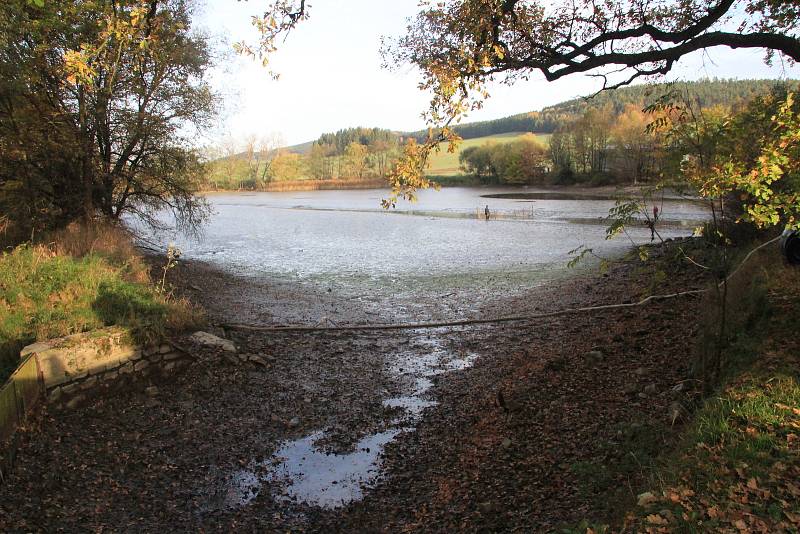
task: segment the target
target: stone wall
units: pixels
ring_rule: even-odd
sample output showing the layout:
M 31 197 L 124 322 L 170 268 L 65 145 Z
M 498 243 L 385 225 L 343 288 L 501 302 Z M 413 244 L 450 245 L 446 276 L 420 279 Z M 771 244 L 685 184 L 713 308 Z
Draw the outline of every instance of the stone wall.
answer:
M 136 344 L 127 330 L 115 326 L 105 329 L 32 344 L 21 350 L 20 365 L 0 390 L 0 449 L 11 440 L 17 428 L 23 424 L 28 413 L 41 401 L 46 401 L 52 409 L 74 409 L 96 392 L 142 375 L 169 372 L 189 364 L 191 359 L 190 354 L 170 342 L 141 346 Z
M 21 353 L 22 357 L 31 356 L 37 360 L 43 384 L 43 392 L 50 405 L 57 408 L 73 408 L 85 400 L 90 391 L 103 384 L 116 381 L 131 375 L 147 374 L 157 371 L 168 371 L 185 364 L 188 357 L 186 352 L 169 343 L 140 347 L 132 341 L 128 332 L 123 329 L 114 327 L 103 330 L 70 336 L 63 338 L 36 343 L 25 348 Z

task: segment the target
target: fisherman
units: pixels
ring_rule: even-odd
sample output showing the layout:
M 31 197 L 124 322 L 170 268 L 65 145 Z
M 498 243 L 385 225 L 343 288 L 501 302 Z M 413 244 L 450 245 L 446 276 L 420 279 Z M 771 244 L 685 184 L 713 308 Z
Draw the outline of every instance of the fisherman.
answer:
M 490 219 L 490 211 L 488 205 L 488 203 L 485 208 L 485 217 L 487 221 Z

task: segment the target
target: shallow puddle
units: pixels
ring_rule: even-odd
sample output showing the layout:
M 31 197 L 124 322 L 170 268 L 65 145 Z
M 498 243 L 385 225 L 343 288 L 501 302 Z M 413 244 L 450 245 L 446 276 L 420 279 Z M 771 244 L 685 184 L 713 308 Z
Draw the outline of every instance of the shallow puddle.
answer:
M 279 501 L 296 502 L 324 508 L 335 508 L 360 499 L 367 486 L 375 481 L 380 473 L 380 456 L 385 445 L 395 438 L 404 429 L 392 429 L 365 437 L 356 444 L 354 452 L 347 454 L 331 454 L 316 448 L 315 443 L 324 437 L 324 432 L 317 432 L 301 439 L 285 443 L 273 456 L 272 460 L 259 465 L 255 469 L 241 470 L 231 477 L 227 506 L 232 507 L 246 505 L 259 494 L 264 484 L 274 485 L 278 489 L 273 496 Z
M 315 445 L 326 437 L 326 432 L 318 431 L 300 439 L 284 442 L 270 460 L 252 464 L 249 468 L 236 471 L 228 478 L 225 505 L 230 508 L 247 505 L 257 497 L 265 486 L 271 488 L 273 498 L 279 501 L 304 504 L 328 509 L 340 507 L 363 498 L 364 492 L 378 480 L 382 472 L 382 456 L 385 446 L 402 433 L 414 431 L 425 410 L 439 403 L 424 397 L 433 385 L 429 377 L 470 367 L 478 357 L 472 353 L 454 355 L 445 348 L 441 339 L 434 337 L 425 337 L 418 340 L 415 346 L 394 356 L 387 364 L 388 372 L 403 384 L 405 390 L 403 395 L 386 399 L 381 403 L 387 408 L 400 408 L 400 414 L 380 431 L 366 436 L 356 443 L 351 453 L 337 454 L 328 452 Z

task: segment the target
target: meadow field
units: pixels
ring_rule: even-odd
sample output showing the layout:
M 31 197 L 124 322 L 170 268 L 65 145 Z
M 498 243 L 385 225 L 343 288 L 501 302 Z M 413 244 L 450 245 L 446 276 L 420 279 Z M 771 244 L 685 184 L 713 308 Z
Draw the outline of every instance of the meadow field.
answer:
M 447 152 L 447 146 L 443 145 L 440 152 L 432 155 L 429 164 L 427 174 L 434 176 L 455 176 L 463 174 L 459 164 L 459 155 L 461 151 L 469 147 L 495 143 L 509 143 L 517 140 L 530 132 L 512 132 L 464 140 L 460 143 L 456 152 L 452 153 Z M 544 143 L 548 144 L 551 134 L 538 134 L 537 132 L 536 137 Z

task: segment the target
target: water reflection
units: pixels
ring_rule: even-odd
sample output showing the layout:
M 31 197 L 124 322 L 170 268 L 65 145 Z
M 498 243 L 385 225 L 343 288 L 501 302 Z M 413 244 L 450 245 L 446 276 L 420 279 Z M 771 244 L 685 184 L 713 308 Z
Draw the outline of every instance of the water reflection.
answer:
M 384 428 L 361 439 L 354 446 L 352 452 L 341 454 L 332 453 L 316 445 L 327 437 L 326 431 L 317 431 L 300 439 L 284 442 L 268 461 L 250 464 L 249 468 L 236 471 L 228 477 L 225 502 L 227 508 L 247 505 L 261 493 L 263 487 L 270 487 L 276 500 L 326 508 L 340 507 L 362 498 L 366 489 L 373 485 L 381 475 L 381 459 L 385 446 L 404 432 L 412 432 L 426 409 L 436 406 L 437 402 L 426 397 L 433 384 L 429 377 L 470 367 L 478 357 L 471 353 L 458 355 L 450 353 L 438 337 L 422 337 L 413 348 L 398 354 L 386 365 L 389 372 L 403 384 L 403 395 L 383 400 L 383 406 L 399 410 L 399 414 Z

